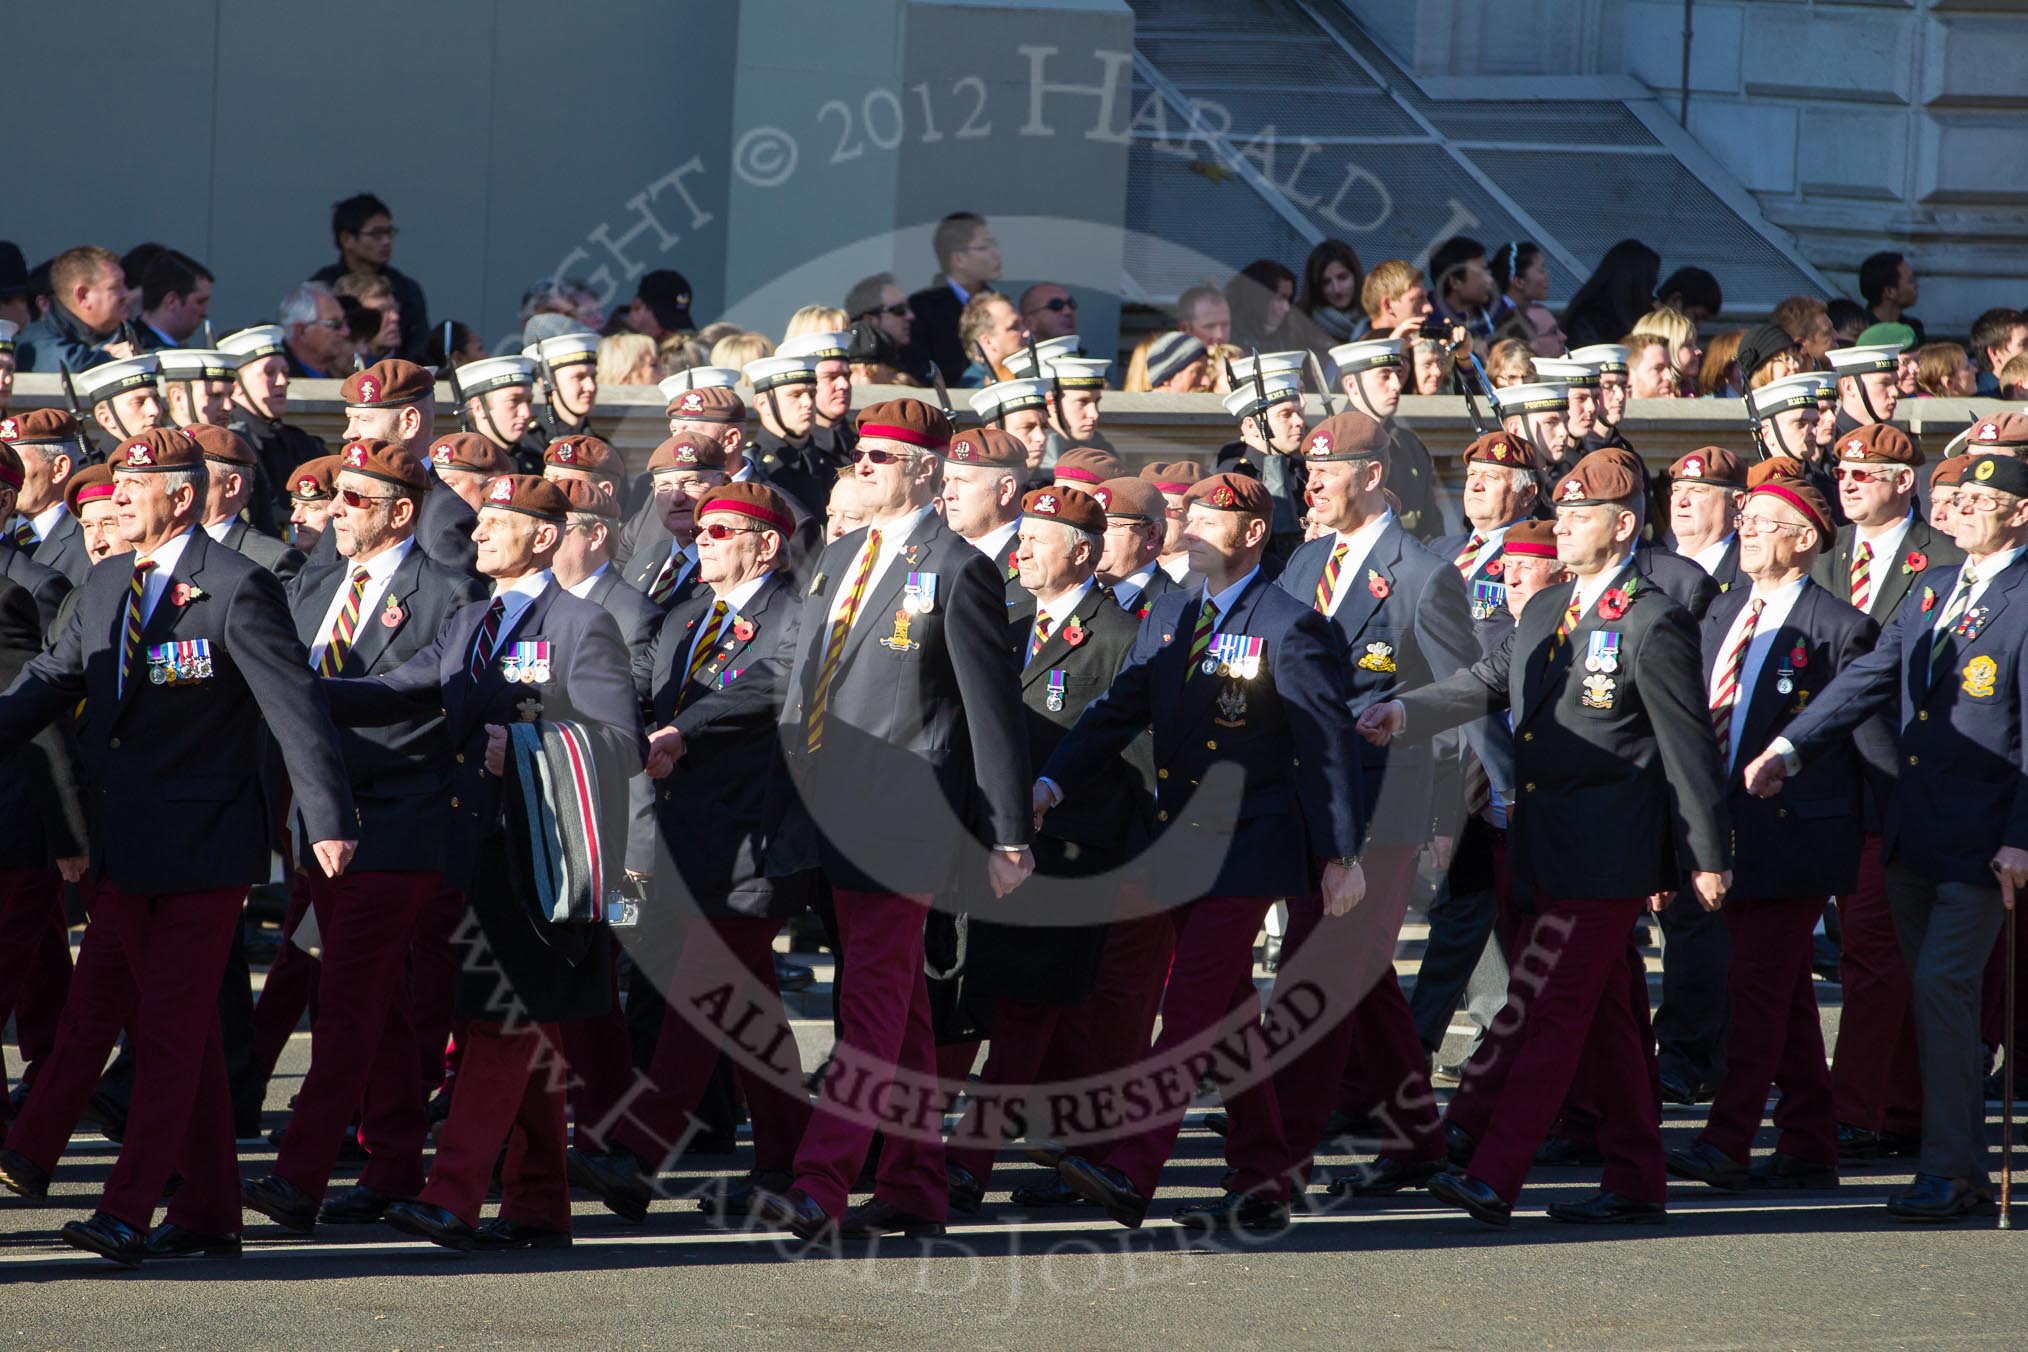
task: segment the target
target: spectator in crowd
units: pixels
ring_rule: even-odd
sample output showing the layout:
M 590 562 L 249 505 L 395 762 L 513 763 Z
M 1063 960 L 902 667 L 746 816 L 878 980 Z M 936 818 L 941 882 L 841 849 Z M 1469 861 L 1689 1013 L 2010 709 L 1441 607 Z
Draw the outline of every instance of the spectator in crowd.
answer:
M 1745 384 L 1740 378 L 1737 358 L 1744 331 L 1732 330 L 1713 337 L 1705 349 L 1698 377 L 1694 383 L 1697 397 L 1728 398 L 1741 396 Z
M 1531 383 L 1535 380 L 1534 359 L 1529 344 L 1517 338 L 1508 338 L 1495 342 L 1484 364 L 1488 379 L 1493 388 L 1502 388 Z
M 1537 244 L 1524 241 L 1510 241 L 1494 252 L 1489 265 L 1493 281 L 1510 314 L 1528 324 L 1526 339 L 1533 356 L 1560 357 L 1568 350 L 1567 338 L 1547 302 L 1550 285 L 1547 256 Z M 1504 330 L 1514 321 L 1510 319 L 1500 326 Z
M 1210 285 L 1200 284 L 1186 289 L 1176 303 L 1177 330 L 1191 334 L 1206 348 L 1230 341 L 1232 328 L 1231 309 L 1222 292 Z
M 143 345 L 152 348 L 186 346 L 198 335 L 207 321 L 214 277 L 194 259 L 176 250 L 163 248 L 153 255 L 142 269 L 139 280 L 141 325 L 136 335 Z
M 606 328 L 607 317 L 597 293 L 581 279 L 546 277 L 539 280 L 523 297 L 521 320 L 524 327 L 536 314 L 555 314 L 568 317 L 588 331 L 601 332 Z
M 1861 262 L 1858 272 L 1858 284 L 1861 297 L 1873 322 L 1906 324 L 1913 330 L 1918 343 L 1925 341 L 1923 322 L 1907 313 L 1919 299 L 1919 283 L 1912 264 L 1901 252 L 1888 250 L 1874 253 Z
M 955 383 L 956 387 L 972 388 L 1010 377 L 1003 362 L 1027 341 L 1027 334 L 1015 303 L 996 292 L 982 291 L 973 296 L 960 316 L 959 337 L 962 348 L 973 356 Z
M 1493 278 L 1484 244 L 1462 234 L 1442 242 L 1430 255 L 1429 273 L 1434 288 L 1433 309 L 1438 316 L 1465 327 L 1473 336 L 1487 340 L 1513 308 Z
M 284 327 L 290 377 L 327 378 L 341 377 L 349 371 L 352 349 L 342 307 L 329 285 L 312 280 L 298 285 L 283 298 L 276 319 Z
M 1661 257 L 1652 249 L 1636 240 L 1629 239 L 1613 244 L 1567 306 L 1561 320 L 1571 349 L 1620 341 L 1638 319 L 1652 307 L 1656 283 L 1660 275 Z
M 30 288 L 29 273 L 19 246 L 10 241 L 0 241 L 0 322 L 12 323 L 17 333 L 28 326 L 34 316 L 29 297 Z
M 367 338 L 362 356 L 367 363 L 398 355 L 402 339 L 400 306 L 392 284 L 384 274 L 354 271 L 338 279 L 332 286 L 333 293 L 343 302 L 349 300 L 378 317 L 378 322 L 372 335 Z
M 1806 369 L 1816 369 L 1822 365 L 1823 357 L 1837 342 L 1837 335 L 1825 303 L 1816 297 L 1791 296 L 1776 305 L 1771 315 L 1772 321 L 1786 331 L 1798 345 Z
M 681 272 L 660 268 L 643 274 L 638 283 L 635 297 L 620 319 L 626 329 L 658 340 L 671 334 L 689 333 L 696 328 L 691 315 L 692 288 Z
M 1056 283 L 1046 282 L 1033 285 L 1021 294 L 1018 307 L 1023 321 L 1038 343 L 1053 338 L 1073 335 L 1078 332 L 1078 313 L 1076 299 L 1066 288 Z
M 719 339 L 711 348 L 709 365 L 743 370 L 748 363 L 774 355 L 774 345 L 765 335 L 755 332 L 740 331 Z
M 1149 335 L 1137 345 L 1130 359 L 1123 389 L 1129 392 L 1195 393 L 1207 392 L 1211 387 L 1209 349 L 1192 334 L 1179 330 Z
M 602 390 L 624 386 L 653 386 L 663 378 L 656 340 L 644 334 L 624 333 L 605 336 L 600 342 L 596 362 L 597 383 Z
M 1412 341 L 1413 385 L 1408 392 L 1418 395 L 1438 395 L 1449 392 L 1449 376 L 1451 364 L 1443 347 L 1433 341 L 1419 338 Z
M 694 335 L 695 340 L 705 348 L 707 353 L 725 338 L 747 332 L 738 325 L 727 321 L 722 320 L 706 326 Z
M 710 351 L 692 335 L 669 335 L 657 343 L 658 358 L 665 377 L 708 364 Z
M 1695 325 L 1701 326 L 1719 315 L 1723 305 L 1722 289 L 1716 277 L 1705 269 L 1687 265 L 1676 270 L 1657 287 L 1655 294 L 1658 304 L 1683 312 Z
M 1970 346 L 1977 365 L 1977 394 L 1982 397 L 1998 397 L 2000 388 L 1998 374 L 2010 360 L 2028 348 L 2028 312 L 2002 307 L 1986 310 L 1974 320 L 1970 330 Z
M 2000 392 L 1998 397 L 2010 400 L 2028 399 L 2028 352 L 2023 352 L 2009 359 L 1999 372 L 1998 381 Z
M 1832 326 L 1835 344 L 1839 346 L 1849 346 L 1855 344 L 1861 331 L 1874 321 L 1864 306 L 1847 298 L 1839 297 L 1826 302 L 1826 311 Z
M 364 369 L 373 360 L 372 347 L 381 331 L 383 322 L 380 312 L 369 308 L 353 297 L 341 295 L 337 297 L 345 325 L 347 355 L 341 366 L 347 372 Z
M 23 372 L 82 371 L 134 353 L 131 344 L 120 339 L 120 328 L 126 319 L 131 296 L 119 256 L 97 246 L 79 246 L 60 254 L 48 265 L 52 297 L 48 310 L 24 326 L 16 341 L 16 367 Z
M 486 357 L 488 352 L 484 342 L 471 326 L 461 321 L 451 321 L 448 326 L 440 325 L 433 329 L 426 345 L 423 364 L 441 372 L 447 365 L 460 366 Z M 448 361 L 444 348 L 446 326 L 449 330 L 451 344 Z
M 783 333 L 783 341 L 810 334 L 843 332 L 849 329 L 850 321 L 844 310 L 838 307 L 818 305 L 806 305 L 796 310 L 790 317 Z
M 904 349 L 904 363 L 911 369 L 919 369 L 926 379 L 931 362 L 941 370 L 947 383 L 958 380 L 969 361 L 959 342 L 958 325 L 963 308 L 977 291 L 991 290 L 991 284 L 1000 278 L 1003 265 L 1000 248 L 984 218 L 972 212 L 956 212 L 940 220 L 931 239 L 940 272 L 929 286 L 907 297 L 914 320 L 910 339 Z
M 1296 292 L 1296 277 L 1287 267 L 1273 260 L 1261 259 L 1248 264 L 1227 285 L 1224 292 L 1231 318 L 1230 342 L 1241 349 L 1266 352 L 1300 345 L 1292 342 L 1292 327 L 1288 322 Z
M 400 355 L 410 360 L 420 359 L 429 325 L 424 289 L 413 279 L 391 266 L 390 259 L 397 230 L 387 205 L 371 193 L 362 193 L 333 204 L 331 228 L 339 260 L 313 273 L 308 280 L 332 286 L 349 272 L 383 273 L 392 286 L 400 317 Z
M 1680 394 L 1680 382 L 1670 360 L 1671 340 L 1662 334 L 1650 331 L 1629 334 L 1623 342 L 1630 352 L 1628 360 L 1629 397 L 1634 399 L 1674 398 Z
M 1923 344 L 1913 352 L 1916 370 L 1916 392 L 1918 396 L 1971 398 L 1977 394 L 1977 371 L 1964 347 L 1954 342 L 1933 342 Z
M 1366 278 L 1362 288 L 1362 305 L 1369 321 L 1370 333 L 1376 337 L 1400 337 L 1411 332 L 1432 314 L 1432 305 L 1423 273 L 1405 260 L 1389 259 L 1378 264 Z
M 1779 324 L 1764 323 L 1744 332 L 1738 341 L 1735 351 L 1735 363 L 1741 385 L 1748 389 L 1758 389 L 1772 381 L 1799 373 L 1803 368 L 1802 352 L 1795 338 Z
M 1632 328 L 1632 334 L 1657 334 L 1668 342 L 1668 359 L 1678 385 L 1677 394 L 1687 397 L 1695 395 L 1697 379 L 1701 372 L 1703 353 L 1696 325 L 1679 311 L 1662 305 L 1643 316 Z
M 843 306 L 852 324 L 868 323 L 878 328 L 899 353 L 910 349 L 915 317 L 910 300 L 903 294 L 891 273 L 879 273 L 861 280 L 846 295 Z
M 1365 275 L 1356 251 L 1342 240 L 1327 239 L 1314 246 L 1305 262 L 1302 283 L 1297 295 L 1296 309 L 1316 332 L 1310 335 L 1306 344 L 1319 355 L 1365 331 L 1365 317 L 1359 305 Z

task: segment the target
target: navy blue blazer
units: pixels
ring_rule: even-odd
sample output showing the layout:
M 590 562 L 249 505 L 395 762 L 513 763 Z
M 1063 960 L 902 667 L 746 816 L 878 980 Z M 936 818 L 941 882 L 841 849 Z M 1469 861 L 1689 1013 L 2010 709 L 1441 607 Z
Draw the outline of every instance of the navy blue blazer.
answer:
M 9 539 L 0 539 L 0 575 L 28 590 L 37 608 L 43 632 L 52 636 L 58 612 L 66 595 L 71 591 L 73 585 L 63 573 L 54 567 L 37 562 L 29 553 L 22 550 Z
M 67 510 L 59 515 L 49 534 L 38 541 L 32 553 L 34 562 L 55 569 L 66 577 L 73 587 L 81 586 L 92 565 L 85 549 L 81 525 Z
M 1365 812 L 1348 704 L 1347 668 L 1341 636 L 1322 616 L 1258 574 L 1235 599 L 1220 632 L 1263 639 L 1261 670 L 1249 680 L 1186 672 L 1192 637 L 1204 592 L 1173 591 L 1155 601 L 1119 674 L 1058 745 L 1042 771 L 1070 800 L 1098 776 L 1118 774 L 1118 757 L 1144 729 L 1153 728 L 1157 784 L 1157 837 L 1148 864 L 1150 894 L 1166 902 L 1208 895 L 1303 896 L 1315 887 L 1315 860 L 1357 854 L 1365 835 Z M 1241 772 L 1236 821 L 1222 834 L 1194 796 L 1214 767 L 1230 762 Z
M 436 561 L 459 571 L 476 574 L 476 547 L 471 538 L 477 517 L 476 511 L 453 490 L 438 481 L 424 494 L 418 515 L 416 537 L 424 550 Z
M 1994 886 L 1989 860 L 2003 846 L 2028 849 L 2028 741 L 2022 733 L 2028 698 L 2028 555 L 2023 554 L 1985 587 L 1970 632 L 1953 637 L 1934 673 L 1930 661 L 1934 622 L 1956 585 L 1961 565 L 1930 567 L 1883 631 L 1873 651 L 1855 661 L 1789 726 L 1786 733 L 1806 767 L 1878 710 L 1898 711 L 1900 771 L 1887 803 L 1882 856 L 1934 881 Z
M 63 858 L 86 854 L 87 827 L 73 732 L 68 719 L 55 719 L 26 746 L 0 757 L 0 850 L 0 869 L 43 869 Z M 0 688 L 6 688 L 42 650 L 45 627 L 26 588 L 0 578 Z M 9 961 L 22 961 L 17 953 Z
M 1633 552 L 1633 569 L 1690 613 L 1691 619 L 1700 623 L 1712 604 L 1721 593 L 1719 583 L 1698 564 L 1657 545 L 1643 542 Z

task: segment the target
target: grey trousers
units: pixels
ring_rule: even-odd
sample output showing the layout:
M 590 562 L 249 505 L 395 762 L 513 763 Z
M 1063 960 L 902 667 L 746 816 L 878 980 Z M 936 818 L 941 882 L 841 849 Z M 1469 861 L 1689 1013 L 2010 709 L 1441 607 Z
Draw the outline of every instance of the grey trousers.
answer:
M 1705 911 L 1690 890 L 1680 890 L 1659 914 L 1662 936 L 1662 995 L 1652 1020 L 1661 1073 L 1678 1076 L 1695 1089 L 1703 1085 L 1715 1086 L 1723 1080 L 1729 1016 L 1728 976 L 1731 950 L 1731 934 L 1721 911 Z
M 1506 1002 L 1509 973 L 1506 955 L 1494 934 L 1499 902 L 1490 888 L 1459 896 L 1445 888 L 1429 911 L 1429 939 L 1408 1003 L 1424 1050 L 1434 1055 L 1440 1050 L 1461 994 L 1466 999 L 1466 1014 L 1477 1030 L 1462 1062 L 1483 1041 L 1485 1033 Z
M 1911 983 L 1923 1106 L 1919 1172 L 1989 1186 L 1986 1164 L 1988 1154 L 1979 1020 L 1982 976 L 2005 918 L 1998 887 L 1933 881 L 1892 862 L 1885 869 L 1886 896 Z

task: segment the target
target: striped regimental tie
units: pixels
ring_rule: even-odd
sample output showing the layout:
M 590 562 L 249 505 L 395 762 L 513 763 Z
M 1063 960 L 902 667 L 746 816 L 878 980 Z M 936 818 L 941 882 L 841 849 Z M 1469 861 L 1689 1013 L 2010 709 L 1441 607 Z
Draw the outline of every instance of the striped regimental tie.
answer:
M 676 701 L 678 708 L 684 703 L 691 687 L 715 650 L 728 610 L 723 597 L 715 600 L 711 612 L 693 649 L 686 673 L 685 681 Z
M 1747 651 L 1755 635 L 1765 601 L 1757 598 L 1750 603 L 1743 626 L 1721 661 L 1719 679 L 1710 702 L 1710 713 L 1722 756 L 1729 764 L 1731 749 L 1731 722 L 1739 698 L 1739 680 Z
M 353 571 L 345 602 L 334 622 L 317 668 L 319 674 L 328 678 L 339 675 L 355 638 L 362 601 L 370 578 L 367 570 L 361 566 Z
M 813 753 L 821 747 L 829 689 L 839 667 L 846 638 L 859 610 L 874 564 L 880 553 L 881 537 L 878 529 L 870 529 L 850 588 L 829 633 L 824 658 L 810 702 L 806 726 L 806 748 Z
M 1328 560 L 1321 576 L 1312 608 L 1318 612 L 1328 614 L 1331 600 L 1349 545 L 1341 541 L 1337 546 Z
M 156 566 L 154 560 L 141 560 L 135 564 L 125 612 L 122 653 L 119 677 L 119 690 L 122 694 L 140 647 L 143 624 L 143 600 L 147 577 Z

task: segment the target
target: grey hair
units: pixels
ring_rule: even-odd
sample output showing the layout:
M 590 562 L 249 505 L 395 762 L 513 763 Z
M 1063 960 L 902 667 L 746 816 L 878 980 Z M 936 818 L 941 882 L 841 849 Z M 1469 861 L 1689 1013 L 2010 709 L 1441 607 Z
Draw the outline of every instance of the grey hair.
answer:
M 1101 535 L 1086 531 L 1066 521 L 1045 519 L 1037 523 L 1053 526 L 1064 533 L 1070 544 L 1086 543 L 1092 547 L 1095 557 L 1103 551 L 1103 539 Z
M 285 326 L 299 326 L 316 322 L 319 297 L 337 298 L 330 287 L 320 282 L 303 282 L 286 294 L 278 307 L 277 322 Z
M 196 500 L 200 506 L 208 491 L 209 470 L 203 463 L 185 470 L 158 471 L 166 493 L 173 493 L 178 489 L 187 485 L 193 488 Z

